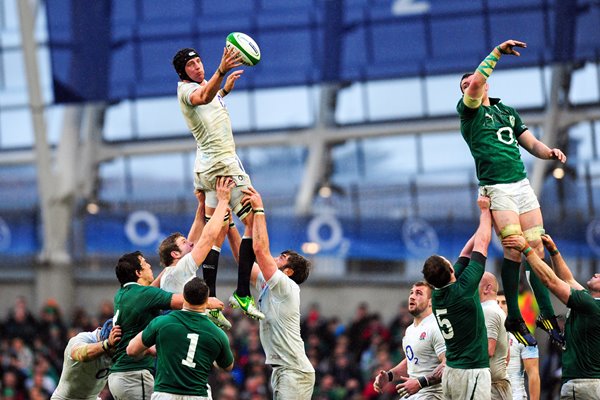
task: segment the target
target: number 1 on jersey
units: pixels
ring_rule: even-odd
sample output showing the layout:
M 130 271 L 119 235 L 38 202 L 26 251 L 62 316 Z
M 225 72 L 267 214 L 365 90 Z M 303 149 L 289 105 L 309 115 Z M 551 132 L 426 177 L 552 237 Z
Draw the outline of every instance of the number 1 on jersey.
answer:
M 191 333 L 187 335 L 187 338 L 190 339 L 190 346 L 189 346 L 186 359 L 182 359 L 182 364 L 189 367 L 194 368 L 195 368 L 196 364 L 197 363 L 193 362 L 194 357 L 198 341 L 199 336 L 200 335 Z

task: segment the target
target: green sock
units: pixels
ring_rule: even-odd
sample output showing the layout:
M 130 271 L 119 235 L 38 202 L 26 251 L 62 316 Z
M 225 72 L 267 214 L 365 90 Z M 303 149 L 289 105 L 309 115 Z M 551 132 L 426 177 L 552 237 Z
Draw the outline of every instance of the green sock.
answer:
M 521 313 L 519 307 L 518 298 L 520 271 L 520 262 L 514 261 L 504 258 L 502 263 L 501 278 L 506 299 L 508 315 L 507 319 L 511 320 L 518 319 L 522 319 Z
M 531 267 L 527 261 L 525 261 L 526 270 L 529 282 L 534 294 L 542 316 L 548 318 L 554 316 L 555 312 L 551 302 L 548 288 L 545 286 L 543 284 L 537 275 L 532 271 Z

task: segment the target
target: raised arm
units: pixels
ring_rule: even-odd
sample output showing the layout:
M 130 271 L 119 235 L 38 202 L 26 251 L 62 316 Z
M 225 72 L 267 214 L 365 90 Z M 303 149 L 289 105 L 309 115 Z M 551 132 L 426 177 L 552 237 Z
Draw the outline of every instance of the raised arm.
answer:
M 224 77 L 232 68 L 239 67 L 241 64 L 241 55 L 238 50 L 232 47 L 228 48 L 224 48 L 222 59 L 217 70 L 206 83 L 207 84 L 202 85 L 191 94 L 190 99 L 193 106 L 208 104 L 214 99 L 219 90 Z M 241 72 L 236 71 L 238 76 Z
M 269 241 L 264 210 L 264 206 L 260 194 L 251 186 L 244 190 L 245 196 L 243 200 L 245 205 L 248 201 L 252 206 L 254 214 L 253 223 L 253 249 L 256 257 L 256 261 L 264 278 L 268 281 L 278 269 L 278 267 L 270 252 L 269 245 Z
M 571 286 L 566 282 L 560 279 L 551 268 L 542 260 L 537 256 L 536 252 L 532 250 L 528 243 L 523 236 L 517 235 L 513 235 L 506 238 L 502 241 L 503 246 L 515 249 L 523 253 L 526 257 L 528 262 L 533 270 L 543 283 L 559 300 L 565 304 L 567 304 L 570 294 Z
M 196 265 L 200 265 L 205 259 L 215 242 L 222 228 L 224 219 L 229 209 L 229 204 L 231 188 L 234 183 L 231 179 L 232 178 L 222 177 L 217 178 L 216 188 L 218 203 L 213 215 L 202 231 L 200 238 L 191 251 L 192 256 Z
M 187 237 L 188 241 L 195 244 L 199 239 L 201 235 L 203 229 L 205 225 L 205 193 L 200 190 L 195 190 L 194 194 L 197 199 L 198 203 L 196 212 L 195 217 Z
M 520 56 L 520 53 L 513 48 L 518 47 L 527 47 L 524 42 L 513 40 L 508 40 L 495 47 L 492 51 L 480 64 L 473 75 L 461 82 L 461 88 L 464 93 L 463 101 L 468 108 L 478 108 L 482 103 L 485 92 L 485 86 L 488 79 L 502 55 L 508 54 Z
M 478 228 L 473 237 L 473 251 L 478 252 L 487 257 L 488 248 L 491 240 L 492 224 L 492 218 L 490 210 L 490 201 L 489 197 L 483 196 L 479 196 L 477 201 L 481 214 Z
M 542 241 L 544 245 L 549 252 L 552 260 L 554 271 L 559 278 L 564 281 L 576 290 L 580 290 L 585 289 L 574 278 L 572 273 L 567 265 L 553 240 L 550 235 L 544 234 L 546 235 L 542 235 Z

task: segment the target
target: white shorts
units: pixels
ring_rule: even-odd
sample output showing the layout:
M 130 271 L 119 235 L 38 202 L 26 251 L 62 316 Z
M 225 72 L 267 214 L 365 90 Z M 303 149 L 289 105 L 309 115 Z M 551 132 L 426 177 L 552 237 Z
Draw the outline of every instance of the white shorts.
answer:
M 148 400 L 151 398 L 154 386 L 154 378 L 149 370 L 137 370 L 139 371 L 116 372 L 109 374 L 108 381 L 109 389 L 115 400 L 127 400 L 131 399 Z
M 162 392 L 154 392 L 152 395 L 151 400 L 212 400 L 212 397 L 198 396 L 186 395 L 174 394 Z
M 315 372 L 305 372 L 295 369 L 279 366 L 273 368 L 271 383 L 273 391 L 273 400 L 311 400 L 315 383 Z
M 250 177 L 246 173 L 238 157 L 236 156 L 225 159 L 219 162 L 206 172 L 194 172 L 194 188 L 205 192 L 205 203 L 208 208 L 216 208 L 218 201 L 215 190 L 216 180 L 218 176 L 227 176 L 232 178 L 236 185 L 231 191 L 231 196 L 229 205 L 233 212 L 242 220 L 250 211 L 250 207 L 243 207 L 241 203 L 242 198 L 246 195 L 241 191 L 251 185 Z
M 502 211 L 512 211 L 519 215 L 535 209 L 541 208 L 538 200 L 527 178 L 518 182 L 505 184 L 488 185 L 479 187 L 479 194 L 490 198 L 491 206 L 491 210 Z
M 560 400 L 576 399 L 579 400 L 595 400 L 600 399 L 600 379 L 573 379 L 564 383 L 561 388 L 560 395 Z
M 446 366 L 443 373 L 442 380 L 442 384 L 444 395 L 448 400 L 462 400 L 467 399 L 490 400 L 491 396 L 491 374 L 489 368 L 469 369 L 459 369 Z

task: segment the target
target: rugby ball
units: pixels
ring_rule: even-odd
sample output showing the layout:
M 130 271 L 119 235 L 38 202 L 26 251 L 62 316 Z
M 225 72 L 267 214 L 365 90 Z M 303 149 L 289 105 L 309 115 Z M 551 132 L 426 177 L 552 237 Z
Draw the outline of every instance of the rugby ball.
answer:
M 256 42 L 249 36 L 243 33 L 239 32 L 232 32 L 227 36 L 226 41 L 226 48 L 234 47 L 239 50 L 242 56 L 242 64 L 249 66 L 254 66 L 259 62 L 261 58 L 261 54 L 260 49 Z

